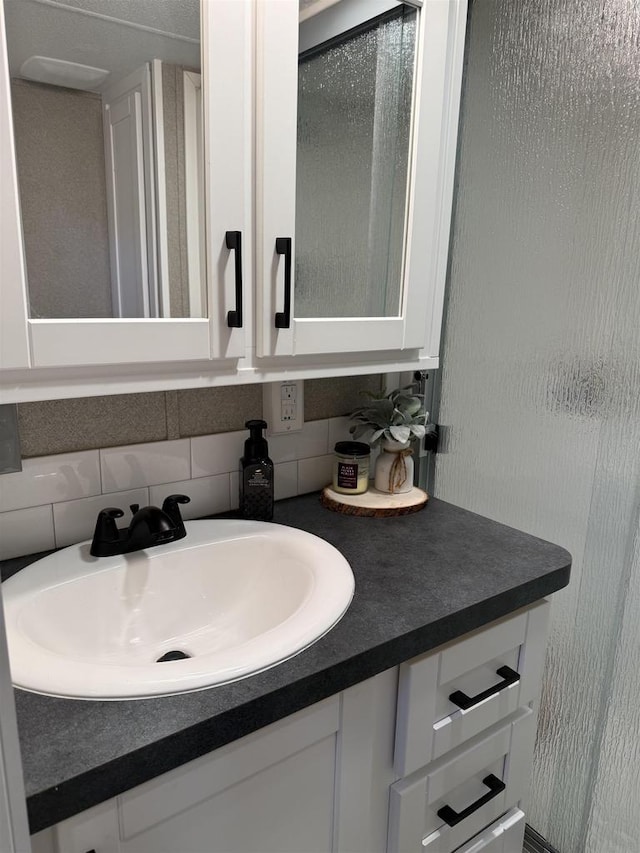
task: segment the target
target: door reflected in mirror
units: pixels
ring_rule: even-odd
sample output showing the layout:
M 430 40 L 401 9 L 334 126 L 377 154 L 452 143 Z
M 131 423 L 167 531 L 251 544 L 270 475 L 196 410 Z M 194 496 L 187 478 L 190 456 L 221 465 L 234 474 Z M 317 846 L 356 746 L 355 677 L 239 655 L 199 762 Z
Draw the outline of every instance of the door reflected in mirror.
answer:
M 17 165 L 31 318 L 81 318 L 206 317 L 200 37 L 200 0 L 62 0 L 4 0 L 12 96 Z

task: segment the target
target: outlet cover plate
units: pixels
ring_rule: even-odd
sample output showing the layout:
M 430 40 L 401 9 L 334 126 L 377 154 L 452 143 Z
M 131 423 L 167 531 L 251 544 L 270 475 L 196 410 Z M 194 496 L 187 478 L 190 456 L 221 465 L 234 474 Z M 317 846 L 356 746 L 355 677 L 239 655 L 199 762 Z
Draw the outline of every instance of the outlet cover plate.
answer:
M 304 384 L 302 380 L 286 380 L 275 383 L 264 383 L 263 388 L 263 417 L 268 425 L 267 435 L 274 435 L 291 433 L 301 431 L 304 424 Z

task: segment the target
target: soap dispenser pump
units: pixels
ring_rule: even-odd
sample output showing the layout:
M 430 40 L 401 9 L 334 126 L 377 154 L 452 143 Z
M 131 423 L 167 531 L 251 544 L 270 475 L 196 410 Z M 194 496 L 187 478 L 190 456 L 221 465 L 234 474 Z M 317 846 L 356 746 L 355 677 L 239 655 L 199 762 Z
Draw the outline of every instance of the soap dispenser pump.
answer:
M 263 434 L 263 430 L 267 428 L 267 423 L 263 420 L 249 420 L 244 424 L 250 431 L 249 438 L 245 441 L 244 450 L 244 455 L 240 460 L 240 513 L 243 518 L 255 520 L 269 521 L 273 518 L 274 496 L 274 466 L 268 455 L 268 446 L 267 441 Z

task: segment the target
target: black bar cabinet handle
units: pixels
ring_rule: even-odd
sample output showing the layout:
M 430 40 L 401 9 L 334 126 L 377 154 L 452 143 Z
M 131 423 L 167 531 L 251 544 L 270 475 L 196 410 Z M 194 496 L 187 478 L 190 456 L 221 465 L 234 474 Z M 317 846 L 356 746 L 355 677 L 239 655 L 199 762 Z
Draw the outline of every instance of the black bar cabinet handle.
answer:
M 275 312 L 275 327 L 281 329 L 290 328 L 291 318 L 291 277 L 292 255 L 292 240 L 289 236 L 282 238 L 276 238 L 276 253 L 285 256 L 284 282 L 284 312 Z
M 490 790 L 461 812 L 457 812 L 447 804 L 438 810 L 437 814 L 448 826 L 453 827 L 468 817 L 503 791 L 505 790 L 506 786 L 504 782 L 493 774 L 489 774 L 482 781 Z
M 502 690 L 520 680 L 520 674 L 507 666 L 502 666 L 496 670 L 496 674 L 502 678 L 503 680 L 475 696 L 471 697 L 461 691 L 456 691 L 449 695 L 449 700 L 463 710 L 466 710 L 473 706 L 498 693 Z
M 227 318 L 228 327 L 233 328 L 242 328 L 243 324 L 243 292 L 242 269 L 242 236 L 240 231 L 226 231 L 226 248 L 235 252 L 235 298 L 236 306 L 235 310 L 228 311 Z

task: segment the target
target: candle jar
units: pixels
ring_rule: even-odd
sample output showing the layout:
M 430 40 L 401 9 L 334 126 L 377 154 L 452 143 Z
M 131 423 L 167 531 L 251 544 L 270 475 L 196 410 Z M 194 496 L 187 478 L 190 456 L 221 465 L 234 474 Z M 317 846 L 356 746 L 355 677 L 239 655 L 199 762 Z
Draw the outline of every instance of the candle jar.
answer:
M 344 441 L 336 443 L 334 451 L 333 479 L 332 486 L 334 491 L 343 494 L 357 495 L 367 492 L 369 481 L 370 448 L 368 444 L 352 441 Z

